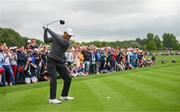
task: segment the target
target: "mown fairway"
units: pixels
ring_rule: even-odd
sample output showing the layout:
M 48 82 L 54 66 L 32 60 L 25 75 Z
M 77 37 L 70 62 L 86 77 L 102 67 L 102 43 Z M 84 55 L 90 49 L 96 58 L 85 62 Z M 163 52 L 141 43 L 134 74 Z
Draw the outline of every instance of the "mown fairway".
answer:
M 176 56 L 177 63 L 172 65 L 171 60 L 174 56 L 169 56 L 167 57 L 158 57 L 158 64 L 151 67 L 137 69 L 135 70 L 120 72 L 116 72 L 109 74 L 104 74 L 89 76 L 73 78 L 70 94 L 70 96 L 74 96 L 75 100 L 71 101 L 67 101 L 59 105 L 48 104 L 49 90 L 49 82 L 43 82 L 35 84 L 26 85 L 22 85 L 7 87 L 0 87 L 0 112 L 9 111 L 18 111 L 16 112 L 24 111 L 22 112 L 31 111 L 79 111 L 141 111 L 167 111 L 171 112 L 176 111 L 180 111 L 180 57 Z M 58 98 L 62 88 L 62 80 L 58 80 Z M 160 64 L 160 60 L 164 59 L 167 60 L 167 64 Z

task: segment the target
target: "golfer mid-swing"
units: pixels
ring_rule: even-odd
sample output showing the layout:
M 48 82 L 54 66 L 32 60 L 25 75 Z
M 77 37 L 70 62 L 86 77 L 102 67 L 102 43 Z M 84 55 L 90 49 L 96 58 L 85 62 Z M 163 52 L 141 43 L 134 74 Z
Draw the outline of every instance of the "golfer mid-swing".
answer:
M 44 39 L 45 43 L 49 43 L 52 42 L 52 47 L 48 55 L 47 62 L 47 70 L 50 76 L 50 96 L 49 103 L 58 104 L 62 101 L 75 99 L 72 97 L 68 96 L 68 93 L 70 88 L 71 80 L 70 73 L 67 67 L 64 62 L 64 55 L 66 51 L 70 45 L 70 38 L 73 36 L 72 29 L 69 28 L 65 30 L 63 35 L 59 35 L 52 31 L 51 29 L 43 27 L 44 29 Z M 64 82 L 64 84 L 60 99 L 62 99 L 60 100 L 56 99 L 57 80 L 56 73 L 56 69 L 61 76 Z M 47 33 L 48 33 L 53 37 L 48 37 Z

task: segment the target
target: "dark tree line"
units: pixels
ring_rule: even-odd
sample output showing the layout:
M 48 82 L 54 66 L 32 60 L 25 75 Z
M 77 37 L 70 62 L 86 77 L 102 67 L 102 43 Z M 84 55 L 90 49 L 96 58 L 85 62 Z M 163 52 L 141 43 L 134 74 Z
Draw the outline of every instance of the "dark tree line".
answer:
M 163 34 L 161 40 L 160 37 L 157 35 L 152 34 L 154 33 L 148 33 L 146 37 L 147 38 L 140 39 L 142 38 L 136 38 L 136 40 L 144 49 L 149 50 L 160 50 L 167 49 L 180 50 L 180 44 L 176 38 L 176 36 L 174 34 L 170 33 L 165 33 Z
M 78 44 L 91 45 L 95 45 L 98 47 L 103 47 L 108 46 L 116 48 L 123 47 L 125 48 L 130 47 L 136 47 L 147 50 L 160 50 L 169 49 L 180 50 L 180 44 L 176 38 L 176 37 L 174 34 L 170 33 L 164 33 L 161 38 L 157 35 L 155 35 L 152 33 L 148 33 L 145 38 L 136 38 L 135 40 L 121 41 L 107 42 L 109 41 L 100 41 L 82 42 L 81 43 L 74 41 L 71 42 L 74 44 Z M 15 45 L 19 47 L 26 45 L 26 43 L 29 38 L 21 36 L 19 33 L 10 28 L 1 28 L 0 26 L 0 43 L 5 43 L 9 46 L 13 46 Z M 37 41 L 38 44 L 43 43 L 42 41 L 38 40 Z
M 29 38 L 21 36 L 19 33 L 14 30 L 10 28 L 1 28 L 0 26 L 0 43 L 6 43 L 7 46 L 16 46 L 20 47 L 26 45 L 27 41 Z M 42 41 L 38 40 L 37 41 L 38 44 L 43 43 Z
M 152 50 L 163 50 L 167 49 L 180 50 L 180 44 L 176 38 L 176 36 L 174 34 L 170 33 L 164 33 L 161 38 L 157 35 L 152 34 L 154 33 L 148 33 L 145 38 L 136 38 L 135 40 L 123 41 L 116 41 L 112 42 L 102 41 L 83 42 L 82 43 L 82 44 L 89 45 L 93 44 L 99 47 L 109 46 L 114 47 L 126 47 L 124 48 L 131 47 L 136 47 L 147 50 L 151 51 Z

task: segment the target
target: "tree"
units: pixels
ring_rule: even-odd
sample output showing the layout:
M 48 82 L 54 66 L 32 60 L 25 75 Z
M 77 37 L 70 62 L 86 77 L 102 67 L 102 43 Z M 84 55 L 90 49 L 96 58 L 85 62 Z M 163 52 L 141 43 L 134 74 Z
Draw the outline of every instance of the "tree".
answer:
M 147 40 L 148 42 L 152 40 L 154 40 L 154 34 L 152 33 L 148 33 L 147 36 Z
M 177 49 L 178 48 L 178 44 L 179 44 L 177 40 L 176 41 L 176 36 L 175 36 L 171 33 L 164 33 L 162 37 L 163 39 L 163 41 L 162 42 L 164 47 L 170 49 Z
M 29 38 L 25 37 L 22 37 L 19 33 L 14 30 L 10 28 L 1 28 L 0 26 L 0 43 L 6 43 L 7 46 L 16 46 L 20 47 L 26 45 L 26 43 Z M 38 40 L 37 41 L 38 46 L 40 43 L 44 43 L 42 41 Z
M 149 41 L 146 45 L 146 49 L 150 51 L 152 50 L 156 50 L 157 48 L 156 44 L 154 40 Z
M 154 39 L 154 40 L 156 44 L 157 50 L 161 48 L 162 46 L 161 41 L 158 35 L 156 35 Z
M 142 46 L 136 41 L 131 41 L 129 45 L 129 47 L 130 47 L 137 48 L 135 47 L 141 48 Z
M 157 46 L 154 38 L 154 34 L 152 33 L 148 33 L 147 36 L 146 42 L 145 46 L 147 50 L 156 50 L 157 48 Z
M 102 40 L 102 45 L 101 43 L 102 47 L 106 47 L 107 46 L 107 42 L 103 41 Z
M 136 42 L 138 42 L 141 46 L 141 48 L 145 48 L 145 46 L 147 43 L 147 39 L 146 38 L 140 39 L 142 38 L 136 38 Z

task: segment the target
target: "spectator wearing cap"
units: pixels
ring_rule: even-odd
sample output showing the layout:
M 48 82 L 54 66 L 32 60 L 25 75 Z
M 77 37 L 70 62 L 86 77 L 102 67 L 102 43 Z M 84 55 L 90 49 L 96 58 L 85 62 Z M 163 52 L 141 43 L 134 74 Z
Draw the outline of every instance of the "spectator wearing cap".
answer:
M 30 47 L 31 45 L 31 40 L 27 40 L 27 44 L 26 47 L 28 48 L 32 48 Z

